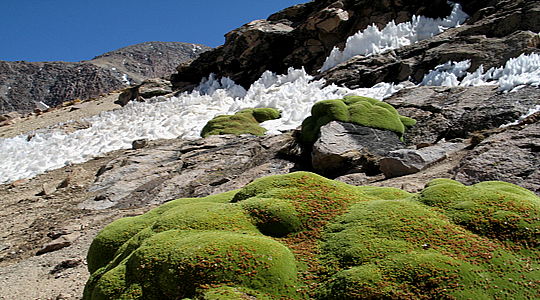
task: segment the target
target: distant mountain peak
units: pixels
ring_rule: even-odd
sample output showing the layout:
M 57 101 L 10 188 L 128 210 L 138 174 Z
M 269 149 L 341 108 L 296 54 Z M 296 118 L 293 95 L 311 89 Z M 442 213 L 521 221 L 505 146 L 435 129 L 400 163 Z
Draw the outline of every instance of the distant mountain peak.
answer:
M 173 73 L 175 67 L 184 62 L 195 58 L 211 48 L 205 45 L 176 42 L 166 42 L 152 41 L 125 47 L 97 56 L 92 60 L 77 62 L 27 62 L 23 61 L 13 62 L 0 61 L 0 113 L 7 113 L 11 111 L 17 111 L 22 113 L 32 111 L 40 101 L 50 106 L 56 106 L 64 102 L 73 100 L 77 98 L 84 99 L 91 98 L 141 82 L 146 79 L 160 77 Z

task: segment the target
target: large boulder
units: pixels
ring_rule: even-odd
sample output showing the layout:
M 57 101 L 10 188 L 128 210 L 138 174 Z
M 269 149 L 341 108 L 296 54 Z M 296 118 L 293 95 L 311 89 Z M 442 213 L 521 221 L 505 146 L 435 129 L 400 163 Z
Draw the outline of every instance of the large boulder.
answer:
M 378 129 L 344 122 L 333 121 L 321 127 L 319 137 L 312 147 L 312 165 L 315 171 L 326 176 L 333 177 L 341 175 L 354 168 L 365 173 L 378 173 L 378 161 L 391 151 L 404 148 L 404 144 L 400 140 L 397 134 L 391 131 Z
M 489 182 L 468 186 L 449 179 L 432 180 L 418 195 L 392 188 L 358 187 L 327 179 L 311 173 L 297 172 L 258 179 L 241 189 L 203 198 L 187 198 L 171 201 L 142 215 L 118 220 L 105 227 L 92 242 L 87 259 L 91 274 L 82 299 L 235 299 L 246 298 L 269 299 L 281 298 L 292 299 L 441 299 L 490 298 L 535 298 L 538 291 L 534 282 L 540 275 L 538 258 L 540 198 L 523 188 L 505 182 Z
M 314 104 L 311 111 L 311 115 L 303 121 L 300 140 L 306 144 L 314 143 L 312 149 L 312 165 L 315 171 L 330 177 L 342 175 L 349 170 L 355 168 L 359 171 L 369 173 L 378 172 L 378 160 L 390 151 L 403 148 L 402 138 L 405 131 L 417 122 L 413 119 L 400 115 L 394 107 L 388 104 L 369 97 L 355 96 L 347 96 L 342 99 L 323 100 Z
M 391 131 L 395 133 L 398 137 L 402 138 L 404 132 L 408 129 L 416 124 L 416 120 L 400 115 L 392 105 L 372 98 L 360 96 L 347 96 L 342 99 L 333 99 L 320 101 L 314 104 L 311 110 L 311 115 L 304 120 L 302 124 L 302 129 L 300 137 L 301 141 L 305 143 L 314 143 L 318 137 L 320 128 L 332 120 L 351 123 L 372 128 Z

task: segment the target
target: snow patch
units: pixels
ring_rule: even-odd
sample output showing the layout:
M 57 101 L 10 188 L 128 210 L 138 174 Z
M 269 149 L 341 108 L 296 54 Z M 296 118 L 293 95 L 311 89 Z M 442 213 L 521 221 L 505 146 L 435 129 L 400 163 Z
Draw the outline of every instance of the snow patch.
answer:
M 368 26 L 364 31 L 360 31 L 347 39 L 345 49 L 342 51 L 335 47 L 319 71 L 323 72 L 332 68 L 358 55 L 367 56 L 380 53 L 392 49 L 396 49 L 400 47 L 413 44 L 441 33 L 447 29 L 459 26 L 470 16 L 463 12 L 459 3 L 453 3 L 453 8 L 451 13 L 446 19 L 434 19 L 421 16 L 413 16 L 412 21 L 398 24 L 396 25 L 394 21 L 389 22 L 383 30 L 379 30 L 375 24 Z
M 485 72 L 482 64 L 474 73 L 465 72 L 470 66 L 470 61 L 450 62 L 438 66 L 432 71 L 426 75 L 420 85 L 435 85 L 458 86 L 499 85 L 498 91 L 506 92 L 521 88 L 526 85 L 530 85 L 538 87 L 540 84 L 540 55 L 536 53 L 530 54 L 523 54 L 516 58 L 512 58 L 507 61 L 504 66 L 492 68 Z

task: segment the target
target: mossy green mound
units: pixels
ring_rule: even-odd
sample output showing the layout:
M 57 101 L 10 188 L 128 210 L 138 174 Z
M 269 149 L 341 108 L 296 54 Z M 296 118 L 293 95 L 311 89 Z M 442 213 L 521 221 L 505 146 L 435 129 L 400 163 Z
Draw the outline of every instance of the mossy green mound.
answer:
M 470 186 L 466 186 L 456 181 L 445 179 L 432 180 L 423 191 L 417 196 L 417 200 L 427 205 L 441 209 L 454 222 L 461 225 L 471 231 L 483 235 L 498 239 L 502 241 L 509 240 L 536 248 L 540 243 L 540 199 L 530 191 L 515 185 L 504 182 L 483 182 Z
M 201 133 L 201 137 L 207 137 L 212 135 L 231 134 L 239 135 L 244 134 L 263 135 L 266 131 L 266 129 L 258 125 L 261 123 L 268 120 L 278 119 L 281 113 L 277 110 L 272 108 L 256 108 L 254 109 L 245 109 L 233 115 L 223 115 L 217 116 L 208 122 L 203 129 Z
M 401 137 L 405 130 L 415 125 L 416 120 L 400 115 L 394 107 L 389 104 L 382 102 L 372 98 L 359 96 L 347 96 L 342 99 L 325 100 L 315 103 L 311 110 L 312 115 L 304 120 L 302 127 L 301 141 L 306 142 L 314 142 L 317 138 L 320 128 L 331 121 L 336 121 L 347 122 L 378 129 L 393 131 Z
M 270 299 L 533 299 L 539 297 L 540 253 L 532 235 L 521 233 L 511 235 L 476 229 L 477 219 L 464 218 L 455 206 L 464 201 L 478 202 L 477 216 L 482 220 L 492 215 L 495 220 L 502 210 L 518 215 L 534 232 L 540 199 L 530 192 L 510 184 L 495 182 L 479 184 L 469 187 L 448 179 L 433 180 L 421 193 L 411 194 L 395 188 L 356 187 L 305 172 L 260 178 L 239 190 L 198 199 L 181 199 L 172 201 L 141 216 L 121 219 L 105 227 L 92 243 L 88 256 L 88 267 L 92 274 L 85 289 L 84 299 Z

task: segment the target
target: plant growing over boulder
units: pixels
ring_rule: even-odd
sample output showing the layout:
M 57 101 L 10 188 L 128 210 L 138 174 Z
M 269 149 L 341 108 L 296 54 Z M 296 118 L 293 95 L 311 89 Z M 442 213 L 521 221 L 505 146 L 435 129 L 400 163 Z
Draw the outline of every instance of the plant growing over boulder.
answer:
M 538 243 L 540 199 L 529 191 L 507 183 L 488 182 L 468 187 L 449 179 L 432 180 L 419 194 L 411 194 L 395 188 L 359 187 L 335 181 L 308 172 L 297 172 L 292 174 L 269 176 L 256 180 L 242 189 L 198 199 L 180 199 L 169 202 L 140 216 L 120 219 L 105 227 L 92 243 L 88 255 L 88 268 L 92 274 L 86 286 L 83 299 L 269 299 L 516 299 L 538 298 L 540 269 Z M 501 225 L 503 230 L 488 230 Z M 509 221 L 509 228 L 499 224 Z M 512 218 L 500 219 L 501 214 Z M 511 235 L 507 229 L 515 229 Z
M 233 115 L 221 115 L 217 116 L 208 122 L 202 130 L 201 135 L 204 138 L 212 135 L 231 134 L 239 135 L 244 134 L 262 135 L 268 130 L 258 125 L 261 123 L 268 120 L 278 119 L 281 113 L 277 110 L 272 108 L 256 108 L 254 109 L 247 109 L 240 111 Z
M 415 125 L 416 120 L 400 115 L 394 107 L 387 103 L 372 98 L 360 96 L 347 96 L 342 99 L 325 100 L 317 102 L 313 105 L 310 117 L 306 118 L 302 124 L 302 132 L 300 138 L 303 142 L 310 143 L 314 142 L 317 138 L 320 128 L 331 121 L 338 121 L 352 123 L 359 125 L 385 130 L 393 131 L 401 138 L 405 130 Z

